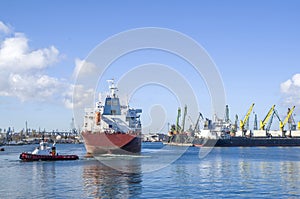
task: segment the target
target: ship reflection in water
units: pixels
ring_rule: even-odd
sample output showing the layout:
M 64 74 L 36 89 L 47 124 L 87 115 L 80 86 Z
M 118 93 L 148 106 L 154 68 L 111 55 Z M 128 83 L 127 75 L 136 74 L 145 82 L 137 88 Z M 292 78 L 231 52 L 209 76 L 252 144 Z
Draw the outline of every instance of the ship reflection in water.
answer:
M 140 160 L 133 158 L 128 159 L 113 157 L 101 157 L 101 160 L 89 161 L 88 165 L 84 165 L 83 172 L 83 176 L 84 190 L 87 197 L 96 198 L 127 198 L 131 197 L 136 198 L 142 194 L 142 176 Z

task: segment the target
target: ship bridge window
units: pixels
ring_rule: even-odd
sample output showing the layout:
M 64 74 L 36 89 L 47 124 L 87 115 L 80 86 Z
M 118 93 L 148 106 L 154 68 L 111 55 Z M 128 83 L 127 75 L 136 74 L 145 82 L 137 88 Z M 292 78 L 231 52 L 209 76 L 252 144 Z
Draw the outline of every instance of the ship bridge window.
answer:
M 114 106 L 118 106 L 119 105 L 119 101 L 115 99 L 115 100 L 112 101 L 112 105 Z
M 110 105 L 109 106 L 113 103 L 111 103 L 111 99 L 107 99 L 106 101 L 106 105 Z
M 112 98 L 114 99 L 108 98 L 107 97 L 104 108 L 103 115 L 120 115 L 121 113 L 120 105 L 119 100 L 118 98 Z

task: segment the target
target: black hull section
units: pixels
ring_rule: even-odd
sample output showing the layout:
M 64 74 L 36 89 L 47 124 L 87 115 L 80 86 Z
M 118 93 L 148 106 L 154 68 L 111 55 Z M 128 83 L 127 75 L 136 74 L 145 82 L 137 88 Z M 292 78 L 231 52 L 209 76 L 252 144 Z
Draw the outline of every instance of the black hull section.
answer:
M 284 147 L 295 147 L 299 146 L 300 148 L 300 137 L 235 137 L 227 138 L 213 139 L 195 138 L 189 137 L 185 135 L 174 135 L 176 136 L 169 137 L 169 138 L 168 142 L 172 144 L 179 144 L 177 145 L 185 144 L 189 144 L 192 146 L 204 147 L 206 146 L 213 147 L 211 146 L 220 147 L 279 147 L 277 146 Z
M 141 151 L 141 138 L 142 137 L 138 136 L 136 137 L 129 142 L 129 143 L 124 146 L 120 148 L 121 150 L 129 153 L 140 153 Z
M 300 146 L 300 138 L 258 138 L 236 137 L 232 137 L 228 139 L 217 139 L 219 140 L 213 139 L 195 139 L 193 143 L 196 146 L 203 146 L 228 147 L 275 147 L 279 146 L 284 147 L 289 147 Z

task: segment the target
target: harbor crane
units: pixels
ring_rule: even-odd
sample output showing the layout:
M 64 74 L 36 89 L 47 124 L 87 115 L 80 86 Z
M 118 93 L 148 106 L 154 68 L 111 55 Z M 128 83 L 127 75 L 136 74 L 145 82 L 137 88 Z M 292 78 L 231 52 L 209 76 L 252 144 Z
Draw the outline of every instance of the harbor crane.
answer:
M 230 106 L 226 105 L 225 112 L 225 120 L 224 118 L 225 122 L 229 123 L 230 121 L 229 111 L 229 107 Z
M 275 115 L 280 123 L 281 120 L 278 113 L 276 109 L 274 109 L 269 121 L 267 125 L 266 130 L 267 132 L 270 131 L 270 130 L 273 120 L 274 117 Z
M 182 121 L 181 132 L 184 132 L 185 124 L 186 117 L 187 113 L 187 105 L 185 105 L 184 110 L 183 118 Z
M 194 124 L 189 114 L 188 118 L 189 120 L 192 124 L 192 126 L 194 126 L 193 132 L 197 132 L 195 131 L 199 130 L 199 126 L 200 120 L 200 118 L 202 122 L 204 119 L 203 115 L 201 115 L 203 114 L 199 112 L 199 114 L 197 118 L 196 123 Z
M 258 128 L 257 115 L 258 114 L 255 114 L 254 123 L 254 128 L 252 129 L 257 130 Z
M 233 133 L 237 132 L 238 124 L 239 119 L 238 121 L 238 116 L 236 113 L 235 117 L 235 121 L 233 126 L 232 127 L 232 132 L 235 132 Z
M 199 115 L 197 119 L 196 123 L 194 127 L 194 133 L 199 127 L 199 123 L 200 119 L 203 120 L 204 120 L 203 116 L 199 111 Z
M 176 128 L 175 126 L 176 133 L 178 133 L 180 129 L 181 129 L 179 125 L 179 121 L 181 114 L 181 110 L 179 107 L 178 110 L 176 122 Z
M 245 130 L 245 126 L 249 120 L 249 117 L 252 111 L 255 104 L 254 102 L 250 107 L 246 115 L 243 120 L 240 121 L 240 129 L 243 133 Z
M 292 109 L 288 108 L 288 112 L 286 118 L 285 117 L 284 121 L 280 121 L 280 122 L 279 126 L 281 131 L 283 132 L 284 131 L 284 127 L 291 117 L 293 112 L 295 108 L 295 106 L 293 106 Z
M 264 119 L 265 120 L 260 121 L 260 130 L 265 130 L 265 127 L 273 114 L 275 107 L 275 105 L 273 105 Z

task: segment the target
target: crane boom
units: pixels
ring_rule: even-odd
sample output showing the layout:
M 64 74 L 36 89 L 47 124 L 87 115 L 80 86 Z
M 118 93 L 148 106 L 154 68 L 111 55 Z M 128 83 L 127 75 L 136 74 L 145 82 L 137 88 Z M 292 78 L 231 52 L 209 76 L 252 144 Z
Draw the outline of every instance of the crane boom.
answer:
M 182 124 L 181 131 L 183 132 L 185 127 L 185 123 L 187 112 L 187 105 L 185 105 L 184 110 L 183 119 L 182 120 Z
M 198 124 L 199 125 L 200 118 L 203 120 L 204 119 L 202 114 L 199 112 L 199 116 L 198 116 L 194 129 L 195 132 L 198 128 Z
M 266 116 L 263 121 L 260 121 L 260 130 L 264 130 L 265 129 L 265 125 L 267 124 L 271 117 L 274 111 L 275 107 L 275 105 L 273 105 Z
M 295 108 L 295 107 L 294 105 L 292 109 L 288 108 L 288 112 L 286 117 L 283 122 L 281 120 L 280 123 L 280 130 L 283 131 L 284 129 L 285 124 L 286 124 L 292 115 L 293 112 Z
M 225 122 L 229 123 L 230 122 L 229 113 L 229 107 L 230 106 L 226 105 L 225 112 Z
M 244 131 L 244 127 L 247 122 L 252 111 L 255 104 L 254 102 L 250 107 L 243 121 L 242 119 L 240 122 L 240 128 L 243 132 Z
M 181 110 L 182 109 L 178 108 L 178 112 L 176 122 L 176 133 L 178 133 L 180 129 L 179 122 L 179 121 L 181 114 Z
M 266 130 L 269 131 L 271 127 L 273 120 L 273 119 L 275 115 L 280 123 L 281 120 L 277 111 L 275 110 L 277 109 L 274 109 L 270 119 L 267 125 Z
M 254 130 L 257 130 L 258 129 L 257 118 L 257 114 L 255 114 L 254 125 Z

